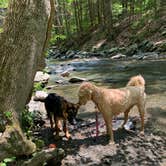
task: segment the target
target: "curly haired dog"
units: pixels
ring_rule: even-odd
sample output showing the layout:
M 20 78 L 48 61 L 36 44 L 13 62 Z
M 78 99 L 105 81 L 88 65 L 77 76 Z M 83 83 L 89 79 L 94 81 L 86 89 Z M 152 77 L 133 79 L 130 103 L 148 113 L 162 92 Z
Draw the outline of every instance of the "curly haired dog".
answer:
M 123 112 L 125 117 L 124 122 L 122 126 L 123 128 L 128 118 L 128 114 L 131 108 L 135 105 L 137 106 L 140 114 L 141 120 L 141 134 L 145 133 L 144 132 L 144 121 L 145 105 L 145 101 L 146 95 L 144 91 L 145 91 L 145 82 L 144 78 L 140 75 L 132 77 L 131 77 L 126 87 L 118 89 L 109 89 L 98 87 L 88 82 L 81 83 L 78 94 L 79 98 L 79 104 L 81 105 L 85 105 L 87 101 L 92 100 L 95 104 L 100 112 L 102 113 L 106 126 L 107 133 L 110 137 L 110 143 L 114 143 L 114 140 L 112 128 L 112 119 L 114 115 L 117 115 Z

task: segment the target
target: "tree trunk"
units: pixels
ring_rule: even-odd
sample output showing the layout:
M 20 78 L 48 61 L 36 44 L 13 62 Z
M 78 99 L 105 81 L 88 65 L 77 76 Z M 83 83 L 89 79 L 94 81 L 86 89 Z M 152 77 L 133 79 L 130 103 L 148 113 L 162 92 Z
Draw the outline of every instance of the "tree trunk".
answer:
M 0 77 L 1 75 L 0 84 L 0 131 L 2 134 L 0 137 L 0 160 L 6 157 L 13 156 L 23 155 L 28 155 L 34 152 L 36 148 L 34 143 L 33 143 L 24 136 L 21 129 L 19 120 L 33 85 L 33 81 L 36 71 L 39 66 L 39 62 L 43 61 L 44 58 L 43 53 L 47 45 L 50 32 L 53 9 L 52 4 L 54 4 L 53 0 L 47 1 L 49 0 L 26 0 L 22 1 L 18 0 L 11 0 L 9 6 L 4 26 L 4 31 L 0 37 Z
M 126 17 L 127 13 L 128 4 L 128 0 L 122 0 L 122 11 L 123 17 Z
M 112 0 L 104 0 L 104 13 L 105 25 L 107 33 L 107 34 L 111 34 L 111 31 L 113 27 L 112 16 Z

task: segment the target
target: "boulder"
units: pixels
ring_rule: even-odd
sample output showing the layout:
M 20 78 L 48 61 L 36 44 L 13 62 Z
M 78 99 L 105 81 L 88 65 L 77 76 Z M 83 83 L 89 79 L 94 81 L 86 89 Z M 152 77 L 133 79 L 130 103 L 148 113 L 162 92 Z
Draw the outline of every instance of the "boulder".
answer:
M 138 45 L 136 44 L 132 44 L 134 45 L 130 45 L 126 50 L 126 54 L 129 56 L 131 56 L 138 52 Z
M 38 71 L 35 76 L 34 81 L 35 82 L 42 82 L 47 83 L 50 77 L 49 74 L 45 73 L 41 72 L 43 71 Z
M 145 59 L 143 60 L 150 59 L 148 60 L 152 59 L 156 59 L 160 56 L 155 52 L 148 52 L 144 53 L 136 54 L 132 56 L 134 59 L 139 59 L 137 60 Z
M 68 82 L 72 83 L 76 83 L 86 81 L 86 80 L 87 79 L 78 77 L 74 77 L 68 80 L 70 81 Z
M 41 98 L 41 100 L 45 99 L 48 95 L 49 94 L 43 91 L 36 91 L 36 92 L 33 99 L 34 99 L 34 101 L 40 100 Z
M 111 57 L 111 59 L 122 59 L 126 58 L 126 55 L 120 54 L 122 53 L 120 53 L 116 55 Z
M 156 59 L 160 56 L 156 53 L 154 52 L 146 52 L 148 53 L 144 53 L 144 58 L 143 56 L 144 61 L 146 59 Z
M 61 76 L 64 77 L 69 77 L 70 73 L 69 71 L 65 71 L 61 73 Z

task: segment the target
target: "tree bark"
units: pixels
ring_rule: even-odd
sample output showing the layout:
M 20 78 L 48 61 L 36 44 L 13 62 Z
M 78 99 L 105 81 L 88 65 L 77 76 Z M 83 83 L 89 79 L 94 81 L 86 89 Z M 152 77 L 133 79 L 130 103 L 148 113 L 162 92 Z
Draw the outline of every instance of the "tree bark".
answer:
M 104 12 L 103 10 L 104 14 L 105 24 L 106 30 L 108 34 L 111 34 L 111 31 L 113 27 L 112 14 L 112 0 L 104 0 Z
M 0 127 L 0 131 L 2 134 L 0 137 L 0 160 L 6 157 L 12 156 L 23 155 L 23 154 L 28 155 L 34 152 L 36 148 L 34 143 L 33 143 L 25 137 L 21 129 L 19 120 L 33 85 L 33 81 L 36 71 L 39 66 L 39 62 L 43 61 L 43 52 L 47 45 L 50 32 L 51 25 L 52 11 L 53 8 L 51 6 L 54 0 L 26 0 L 22 1 L 18 0 L 11 0 L 9 6 L 4 26 L 4 31 L 0 37 L 0 77 L 1 75 L 0 84 Z M 9 112 L 10 117 L 6 116 Z

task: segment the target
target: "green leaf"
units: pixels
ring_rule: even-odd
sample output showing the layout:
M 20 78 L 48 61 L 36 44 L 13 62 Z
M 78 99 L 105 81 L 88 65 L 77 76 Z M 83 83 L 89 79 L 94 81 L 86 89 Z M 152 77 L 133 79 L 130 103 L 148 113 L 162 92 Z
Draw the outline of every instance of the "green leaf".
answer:
M 12 112 L 8 111 L 7 112 L 6 110 L 5 115 L 7 119 L 11 119 L 12 117 Z
M 16 160 L 16 157 L 12 157 L 10 158 L 5 158 L 4 161 L 5 163 L 12 162 Z
M 0 166 L 7 166 L 6 163 L 0 163 Z

